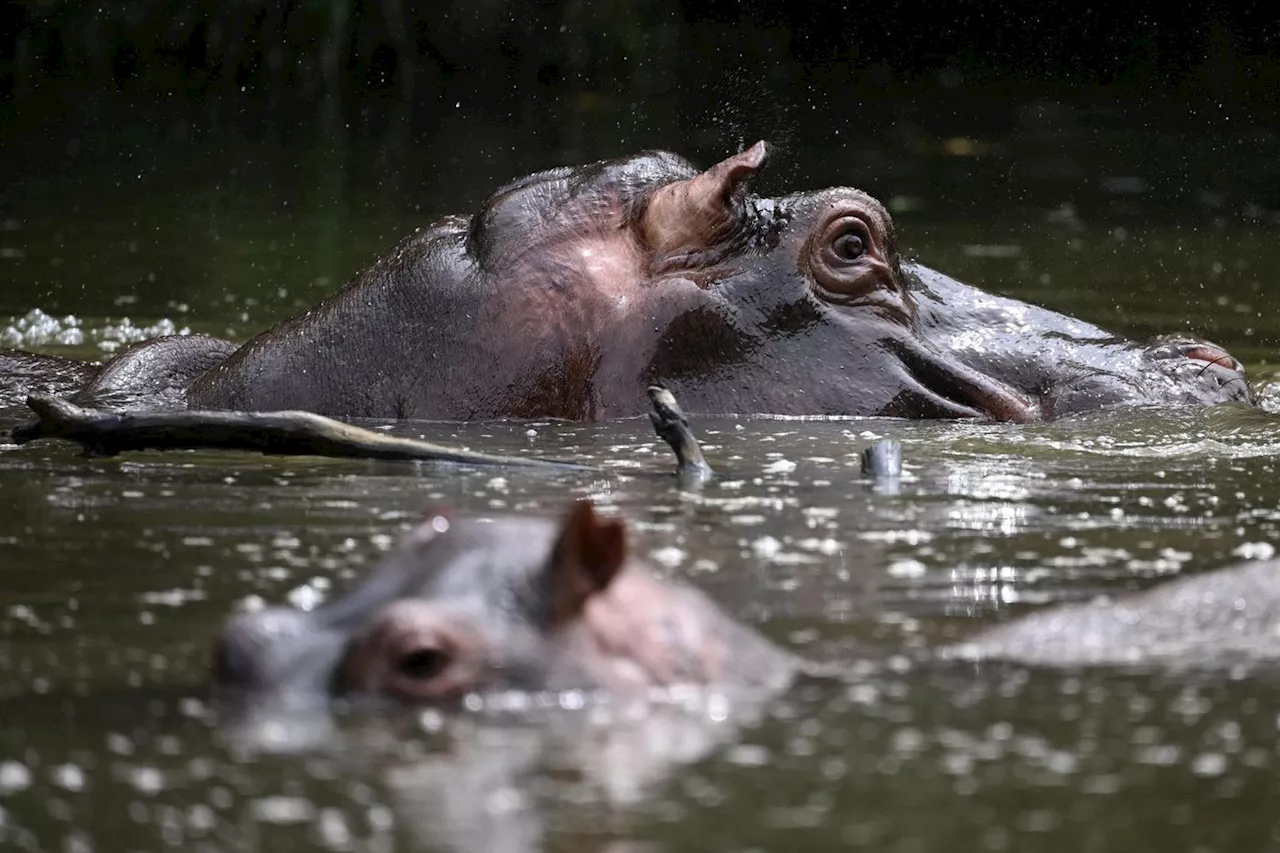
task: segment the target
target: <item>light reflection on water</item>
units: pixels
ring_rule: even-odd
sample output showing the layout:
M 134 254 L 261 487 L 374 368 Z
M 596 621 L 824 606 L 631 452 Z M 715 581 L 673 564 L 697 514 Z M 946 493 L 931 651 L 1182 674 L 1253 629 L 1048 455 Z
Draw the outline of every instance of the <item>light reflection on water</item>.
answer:
M 974 846 L 1079 850 L 1092 838 L 1180 846 L 1266 838 L 1273 828 L 1276 682 L 1264 674 L 1048 673 L 1007 666 L 913 663 L 915 655 L 1006 612 L 1128 588 L 1136 581 L 1223 565 L 1280 539 L 1274 415 L 1229 409 L 1120 412 L 1029 428 L 873 420 L 697 419 L 720 477 L 700 493 L 676 490 L 666 456 L 642 419 L 600 424 L 400 424 L 396 431 L 493 450 L 579 458 L 609 472 L 506 473 L 425 466 L 193 453 L 86 460 L 57 444 L 0 449 L 0 543 L 7 592 L 0 614 L 0 837 L 17 848 L 99 848 L 108 837 L 134 848 L 230 849 L 617 849 L 646 840 L 676 847 Z M 232 608 L 282 600 L 312 606 L 365 570 L 428 505 L 447 503 L 467 512 L 549 512 L 585 494 L 632 519 L 634 547 L 663 571 L 691 579 L 740 616 L 816 657 L 866 663 L 854 685 L 805 688 L 782 700 L 728 716 L 663 706 L 624 725 L 602 723 L 587 709 L 538 716 L 473 714 L 424 726 L 419 716 L 294 721 L 280 734 L 324 746 L 303 756 L 251 751 L 199 701 L 209 636 Z M 878 492 L 859 475 L 858 451 L 878 435 L 903 440 L 908 471 L 897 494 Z M 1226 807 L 1232 822 L 1206 818 Z
M 470 850 L 815 849 L 1264 850 L 1278 844 L 1276 718 L 1280 689 L 1275 673 L 1049 672 L 1006 666 L 921 663 L 924 652 L 1004 616 L 1273 553 L 1280 534 L 1277 421 L 1263 412 L 1131 410 L 1031 427 L 834 419 L 696 418 L 718 479 L 701 493 L 676 490 L 664 449 L 641 420 L 602 424 L 397 425 L 397 431 L 493 451 L 579 458 L 606 472 L 500 473 L 416 465 L 197 453 L 85 460 L 64 446 L 0 447 L 0 849 Z M 761 708 L 734 706 L 731 714 L 668 706 L 620 724 L 585 708 L 534 713 L 268 718 L 265 729 L 216 721 L 202 691 L 209 637 L 232 609 L 282 602 L 314 607 L 365 571 L 430 504 L 469 512 L 549 512 L 585 495 L 630 519 L 634 546 L 662 571 L 692 580 L 737 615 L 813 656 L 854 666 L 852 685 L 805 688 Z M 411 208 L 385 198 L 279 202 L 280 186 L 225 182 L 225 162 L 178 155 L 170 195 L 159 187 L 130 199 L 131 222 L 119 220 L 120 199 L 73 174 L 47 192 L 15 192 L 0 286 L 0 340 L 96 359 L 140 336 L 184 329 L 242 338 L 320 298 L 423 219 L 420 194 L 444 211 L 493 189 L 425 169 Z M 1027 163 L 966 157 L 966 185 L 987 214 L 957 217 L 928 191 L 957 160 L 928 163 L 916 185 L 891 188 L 919 203 L 893 205 L 907 253 L 962 278 L 1137 335 L 1195 327 L 1246 360 L 1267 412 L 1280 412 L 1267 288 L 1278 258 L 1273 210 L 1237 215 L 1238 197 L 1211 229 L 1189 201 L 1136 213 L 1065 179 L 1010 206 L 986 198 Z M 858 451 L 881 436 L 903 441 L 907 471 L 894 491 L 861 480 Z M 22 414 L 0 410 L 0 430 Z M 121 250 L 143 233 L 142 251 Z

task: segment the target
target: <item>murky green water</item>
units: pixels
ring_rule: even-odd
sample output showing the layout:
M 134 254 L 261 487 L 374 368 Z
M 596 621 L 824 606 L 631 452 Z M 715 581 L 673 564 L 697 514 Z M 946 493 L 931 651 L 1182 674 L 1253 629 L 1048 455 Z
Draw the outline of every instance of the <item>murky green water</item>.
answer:
M 0 847 L 36 850 L 467 850 L 806 849 L 1279 850 L 1280 681 L 1274 673 L 1048 672 L 1012 667 L 909 665 L 909 655 L 1031 607 L 1137 587 L 1272 552 L 1280 534 L 1280 422 L 1269 412 L 1135 409 L 1034 427 L 857 420 L 697 419 L 718 480 L 698 495 L 675 489 L 666 454 L 642 420 L 600 424 L 401 424 L 399 431 L 491 450 L 582 458 L 608 473 L 497 471 L 220 454 L 140 454 L 89 461 L 55 443 L 0 450 Z M 820 658 L 877 662 L 854 687 L 806 689 L 761 709 L 661 708 L 642 720 L 606 721 L 590 710 L 289 722 L 281 734 L 321 742 L 301 754 L 260 754 L 211 719 L 202 689 L 209 638 L 228 611 L 250 596 L 309 605 L 361 573 L 429 503 L 447 503 L 467 512 L 552 512 L 579 494 L 615 507 L 633 522 L 636 548 L 781 640 Z M 509 175 L 563 159 L 545 151 L 422 179 L 426 186 L 379 196 L 381 183 L 327 187 L 310 161 L 255 147 L 248 158 L 217 150 L 24 178 L 6 197 L 0 243 L 0 331 L 50 351 L 90 353 L 155 322 L 243 337 L 322 295 L 428 215 L 467 206 Z M 908 252 L 951 273 L 1139 336 L 1191 327 L 1242 356 L 1277 410 L 1271 375 L 1280 322 L 1271 309 L 1280 222 L 1249 176 L 1100 129 L 1066 168 L 1013 137 L 985 159 L 880 150 L 885 167 L 863 183 L 894 202 Z M 877 492 L 858 477 L 858 451 L 879 435 L 904 441 L 909 475 L 897 493 Z M 12 322 L 32 309 L 75 315 L 84 340 L 63 347 Z M 775 179 L 775 189 L 831 182 L 841 151 L 809 153 Z M 22 416 L 0 412 L 0 430 Z

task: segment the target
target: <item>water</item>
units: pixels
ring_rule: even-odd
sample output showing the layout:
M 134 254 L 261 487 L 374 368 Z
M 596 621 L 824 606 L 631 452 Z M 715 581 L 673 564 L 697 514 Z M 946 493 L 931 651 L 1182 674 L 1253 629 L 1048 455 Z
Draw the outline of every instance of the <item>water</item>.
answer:
M 38 445 L 3 452 L 6 607 L 0 619 L 0 665 L 5 673 L 0 724 L 0 828 L 10 842 L 45 847 L 87 839 L 127 839 L 131 848 L 238 849 L 551 849 L 645 838 L 676 846 L 713 838 L 717 847 L 854 846 L 933 849 L 948 842 L 997 848 L 1112 849 L 1126 838 L 1260 849 L 1275 823 L 1275 682 L 1260 676 L 1034 672 L 1014 667 L 901 667 L 895 660 L 1027 607 L 1139 586 L 1180 571 L 1214 568 L 1277 542 L 1276 430 L 1269 414 L 1221 409 L 1183 412 L 1137 411 L 1035 427 L 725 418 L 698 421 L 720 479 L 699 494 L 676 490 L 666 455 L 641 420 L 587 426 L 540 424 L 402 426 L 400 431 L 506 452 L 534 452 L 598 462 L 609 473 L 464 471 L 411 465 L 186 453 L 85 461 L 67 447 Z M 301 756 L 245 753 L 233 735 L 211 723 L 201 690 L 209 638 L 225 614 L 251 596 L 312 606 L 370 564 L 425 507 L 444 503 L 474 512 L 544 512 L 574 496 L 590 496 L 633 520 L 633 546 L 667 571 L 700 583 L 734 612 L 818 658 L 890 663 L 849 688 L 811 689 L 726 722 L 704 707 L 622 724 L 597 722 L 588 711 L 558 712 L 550 722 L 516 716 L 338 721 L 343 733 Z M 858 450 L 889 433 L 904 441 L 909 473 L 897 495 L 880 492 L 858 476 Z
M 1033 607 L 1126 590 L 1272 552 L 1280 536 L 1279 430 L 1273 413 L 1220 410 L 1126 410 L 1031 427 L 862 420 L 695 419 L 718 480 L 698 494 L 677 490 L 668 456 L 642 419 L 599 424 L 402 424 L 398 431 L 491 451 L 577 458 L 605 472 L 474 471 L 421 465 L 191 453 L 86 460 L 58 443 L 0 449 L 0 846 L 6 849 L 391 850 L 881 849 L 1279 850 L 1277 736 L 1280 683 L 1274 673 L 1062 672 L 917 663 L 917 653 Z M 619 721 L 592 710 L 482 710 L 449 719 L 426 715 L 281 721 L 275 750 L 214 718 L 203 691 L 210 637 L 230 610 L 255 599 L 312 606 L 364 571 L 426 507 L 445 503 L 465 512 L 555 512 L 574 496 L 589 496 L 630 519 L 633 547 L 665 571 L 698 583 L 738 616 L 814 658 L 869 664 L 853 686 L 807 688 L 763 707 L 725 706 L 713 697 Z M 43 350 L 101 357 L 140 329 L 185 328 L 244 338 L 326 293 L 424 218 L 472 205 L 501 179 L 558 162 L 683 141 L 585 137 L 569 147 L 525 145 L 519 127 L 485 161 L 460 125 L 404 164 L 352 156 L 331 186 L 324 155 L 222 137 L 113 158 L 97 148 L 88 166 L 25 174 L 6 196 L 0 242 L 0 332 Z M 953 140 L 904 150 L 882 140 L 848 146 L 793 143 L 770 186 L 777 191 L 847 179 L 891 199 L 908 253 L 961 277 L 1137 335 L 1194 328 L 1232 349 L 1260 381 L 1268 409 L 1278 409 L 1272 362 L 1280 328 L 1267 298 L 1278 263 L 1277 217 L 1255 165 L 1275 162 L 1275 143 L 1183 138 L 1183 149 L 1084 121 L 1079 150 L 1048 156 L 1027 131 L 981 140 L 980 156 Z M 897 492 L 878 491 L 858 476 L 859 450 L 885 435 L 904 442 L 908 475 Z M 1233 170 L 1192 154 L 1224 144 Z M 389 186 L 388 174 L 425 176 L 408 188 Z M 0 430 L 23 416 L 0 410 Z

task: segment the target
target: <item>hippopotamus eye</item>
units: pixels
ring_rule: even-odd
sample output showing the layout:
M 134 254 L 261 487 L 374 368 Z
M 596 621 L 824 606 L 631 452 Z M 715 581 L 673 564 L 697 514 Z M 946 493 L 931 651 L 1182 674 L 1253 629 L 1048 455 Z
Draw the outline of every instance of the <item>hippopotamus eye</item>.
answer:
M 442 611 L 434 602 L 409 597 L 388 605 L 372 619 L 366 631 L 353 639 L 340 666 L 335 689 L 346 694 L 384 694 L 405 700 L 430 702 L 458 696 L 482 685 L 488 657 L 484 635 L 469 621 Z
M 850 232 L 842 234 L 835 239 L 831 248 L 838 257 L 848 261 L 855 261 L 865 253 L 865 244 L 862 237 L 857 233 Z
M 825 256 L 824 261 L 833 268 L 833 272 L 843 266 L 857 263 L 871 252 L 874 247 L 872 234 L 867 224 L 861 217 L 847 214 L 832 219 L 823 230 L 821 239 L 818 245 Z
M 893 269 L 885 256 L 885 233 L 872 216 L 862 209 L 853 206 L 849 209 L 836 211 L 821 227 L 809 245 L 808 270 L 819 289 L 819 297 L 829 302 L 845 304 L 860 304 L 870 298 L 884 309 L 902 317 L 901 298 L 891 295 L 899 292 Z
M 399 674 L 407 678 L 419 681 L 429 681 L 441 675 L 448 667 L 450 663 L 450 657 L 442 648 L 424 648 L 413 650 L 401 656 L 396 663 L 396 669 Z

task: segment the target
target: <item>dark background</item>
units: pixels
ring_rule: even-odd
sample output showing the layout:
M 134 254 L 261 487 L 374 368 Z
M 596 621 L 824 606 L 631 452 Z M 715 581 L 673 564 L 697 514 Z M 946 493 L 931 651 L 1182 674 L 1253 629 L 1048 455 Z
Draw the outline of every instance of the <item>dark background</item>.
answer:
M 60 98 L 76 113 L 99 102 L 181 112 L 181 104 L 235 103 L 234 118 L 206 112 L 205 118 L 282 125 L 280 111 L 311 111 L 327 98 L 337 98 L 342 119 L 369 127 L 380 103 L 411 99 L 415 132 L 430 131 L 434 112 L 429 103 L 461 96 L 484 99 L 497 109 L 515 109 L 529 97 L 594 95 L 602 99 L 671 94 L 688 74 L 704 78 L 712 70 L 745 73 L 773 86 L 802 82 L 810 101 L 891 90 L 901 96 L 943 88 L 1065 95 L 1084 92 L 1119 99 L 1173 99 L 1167 108 L 1218 108 L 1226 114 L 1275 108 L 1280 72 L 1272 51 L 1280 26 L 1268 3 L 1115 2 L 1111 3 L 906 2 L 886 4 L 631 0 L 604 3 L 461 0 L 362 2 L 262 2 L 7 3 L 0 38 L 0 95 L 11 109 Z
M 1272 337 L 1256 314 L 1270 283 L 1280 210 L 1280 19 L 1266 3 L 908 2 L 886 4 L 631 0 L 603 3 L 511 0 L 196 2 L 6 3 L 0 20 L 0 320 L 38 309 L 97 317 L 175 317 L 195 329 L 245 336 L 321 298 L 410 230 L 439 214 L 472 211 L 497 185 L 532 171 L 657 148 L 678 151 L 703 167 L 762 137 L 777 146 L 759 189 L 764 195 L 839 184 L 862 187 L 890 203 L 909 254 L 967 280 L 1139 335 L 1185 326 L 1267 356 Z
M 314 144 L 317 133 L 334 148 L 374 140 L 382 157 L 427 145 L 462 116 L 473 119 L 475 146 L 526 128 L 501 148 L 541 148 L 588 157 L 624 146 L 658 146 L 716 152 L 764 134 L 785 146 L 828 145 L 835 133 L 876 138 L 908 123 L 930 135 L 1005 133 L 1029 121 L 1024 105 L 1033 101 L 1087 105 L 1131 125 L 1214 133 L 1233 125 L 1274 128 L 1280 94 L 1280 64 L 1273 52 L 1280 26 L 1268 3 L 1126 2 L 906 2 L 896 3 L 628 0 L 603 3 L 508 0 L 233 2 L 7 3 L 0 21 L 0 104 L 6 172 L 57 167 L 95 147 L 181 146 L 210 133 Z

